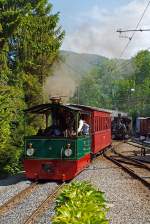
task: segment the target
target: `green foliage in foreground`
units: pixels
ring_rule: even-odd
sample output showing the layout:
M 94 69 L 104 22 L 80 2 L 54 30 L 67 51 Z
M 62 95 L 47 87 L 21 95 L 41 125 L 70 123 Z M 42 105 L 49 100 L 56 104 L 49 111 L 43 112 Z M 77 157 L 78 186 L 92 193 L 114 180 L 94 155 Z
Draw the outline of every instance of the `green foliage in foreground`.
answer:
M 55 207 L 56 214 L 53 218 L 52 223 L 55 224 L 86 224 L 84 223 L 91 224 L 108 224 L 109 222 L 106 218 L 106 214 L 108 210 L 106 206 L 106 202 L 104 197 L 104 193 L 95 189 L 92 185 L 86 182 L 74 182 L 69 185 L 65 186 L 65 187 L 60 195 L 58 196 L 56 204 L 56 209 Z

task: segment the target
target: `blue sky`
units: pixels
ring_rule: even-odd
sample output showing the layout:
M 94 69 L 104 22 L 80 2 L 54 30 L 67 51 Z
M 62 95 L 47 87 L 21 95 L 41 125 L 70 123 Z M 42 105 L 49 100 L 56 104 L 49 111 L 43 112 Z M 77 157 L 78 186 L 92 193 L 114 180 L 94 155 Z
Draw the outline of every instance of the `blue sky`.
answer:
M 75 0 L 49 0 L 53 5 L 53 12 L 60 11 L 60 23 L 66 32 L 65 38 L 62 47 L 63 50 L 67 50 L 74 51 L 80 53 L 89 53 L 102 55 L 111 58 L 118 58 L 129 39 L 123 37 L 120 38 L 116 31 L 118 28 L 127 29 L 131 29 L 135 28 L 149 0 Z M 150 47 L 150 32 L 136 33 L 123 57 L 125 58 L 129 58 L 137 53 L 137 51 Z M 150 6 L 140 24 L 139 28 L 150 28 Z M 124 36 L 130 37 L 133 33 L 128 33 Z
M 55 12 L 59 11 L 61 14 L 60 19 L 61 23 L 65 30 L 69 32 L 70 31 L 73 29 L 74 25 L 76 25 L 76 18 L 86 11 L 90 11 L 91 8 L 96 5 L 97 6 L 111 10 L 119 6 L 124 5 L 132 1 L 130 0 L 50 0 L 50 1 L 53 5 L 53 11 Z

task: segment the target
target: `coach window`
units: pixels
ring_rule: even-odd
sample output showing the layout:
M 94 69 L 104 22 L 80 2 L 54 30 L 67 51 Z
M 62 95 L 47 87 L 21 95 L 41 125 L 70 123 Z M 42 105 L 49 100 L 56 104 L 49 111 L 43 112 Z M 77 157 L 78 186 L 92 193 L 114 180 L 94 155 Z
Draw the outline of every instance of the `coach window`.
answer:
M 103 118 L 101 116 L 101 132 L 103 129 Z
M 97 117 L 97 119 L 98 127 L 97 128 L 99 133 L 99 117 Z
M 109 124 L 108 117 L 106 117 L 106 118 L 106 128 L 107 130 L 109 126 L 108 122 Z
M 106 119 L 106 129 L 108 129 L 108 116 Z
M 103 130 L 105 130 L 105 117 L 103 117 Z
M 105 130 L 105 117 L 103 117 L 103 130 Z
M 97 117 L 97 131 L 99 131 L 99 117 Z
M 96 118 L 95 116 L 94 123 L 94 130 L 96 133 Z
M 102 131 L 102 118 L 100 116 L 100 131 Z
M 110 129 L 111 124 L 111 120 L 109 116 L 108 121 L 108 129 Z
M 106 128 L 106 118 L 104 116 L 104 131 Z
M 103 119 L 103 130 L 105 130 L 105 116 Z
M 98 131 L 98 117 L 96 117 L 96 122 L 97 124 L 96 131 Z
M 97 130 L 97 125 L 96 116 L 95 119 L 95 133 Z
M 108 122 L 109 124 L 108 118 L 107 116 L 106 121 L 106 128 L 107 130 L 109 126 Z

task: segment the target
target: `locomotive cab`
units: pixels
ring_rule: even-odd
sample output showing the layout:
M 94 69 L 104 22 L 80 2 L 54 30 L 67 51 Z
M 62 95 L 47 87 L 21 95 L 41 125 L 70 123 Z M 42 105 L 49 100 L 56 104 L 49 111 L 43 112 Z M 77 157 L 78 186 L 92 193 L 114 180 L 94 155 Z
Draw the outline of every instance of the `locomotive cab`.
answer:
M 132 122 L 131 118 L 126 116 L 121 116 L 121 114 L 117 114 L 119 115 L 115 117 L 113 117 L 112 124 L 112 139 L 114 139 L 119 140 L 119 139 L 123 140 L 127 139 L 131 136 L 131 132 Z
M 25 139 L 24 162 L 24 166 L 27 178 L 32 179 L 39 179 L 62 180 L 70 180 L 82 170 L 90 163 L 91 141 L 90 133 L 83 134 L 82 132 L 78 132 L 79 122 L 81 118 L 87 122 L 90 122 L 90 114 L 80 108 L 67 105 L 62 105 L 59 100 L 55 98 L 56 99 L 49 104 L 44 104 L 30 108 L 31 109 L 26 110 L 26 114 L 32 114 L 36 117 L 39 115 L 46 119 L 42 122 L 46 125 L 44 128 L 39 127 L 37 133 L 34 135 L 26 136 Z

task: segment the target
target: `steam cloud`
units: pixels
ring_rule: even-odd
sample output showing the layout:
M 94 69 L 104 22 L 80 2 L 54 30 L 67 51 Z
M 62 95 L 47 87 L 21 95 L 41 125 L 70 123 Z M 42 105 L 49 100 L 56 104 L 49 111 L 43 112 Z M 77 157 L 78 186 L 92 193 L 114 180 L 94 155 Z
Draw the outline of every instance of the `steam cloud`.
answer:
M 62 99 L 65 104 L 69 99 L 69 98 L 73 96 L 74 92 L 75 92 L 76 84 L 75 80 L 73 79 L 73 75 L 71 71 L 66 68 L 63 63 L 56 63 L 53 67 L 53 75 L 48 78 L 47 79 L 45 83 L 44 90 L 45 94 L 47 98 L 51 96 L 63 96 Z

